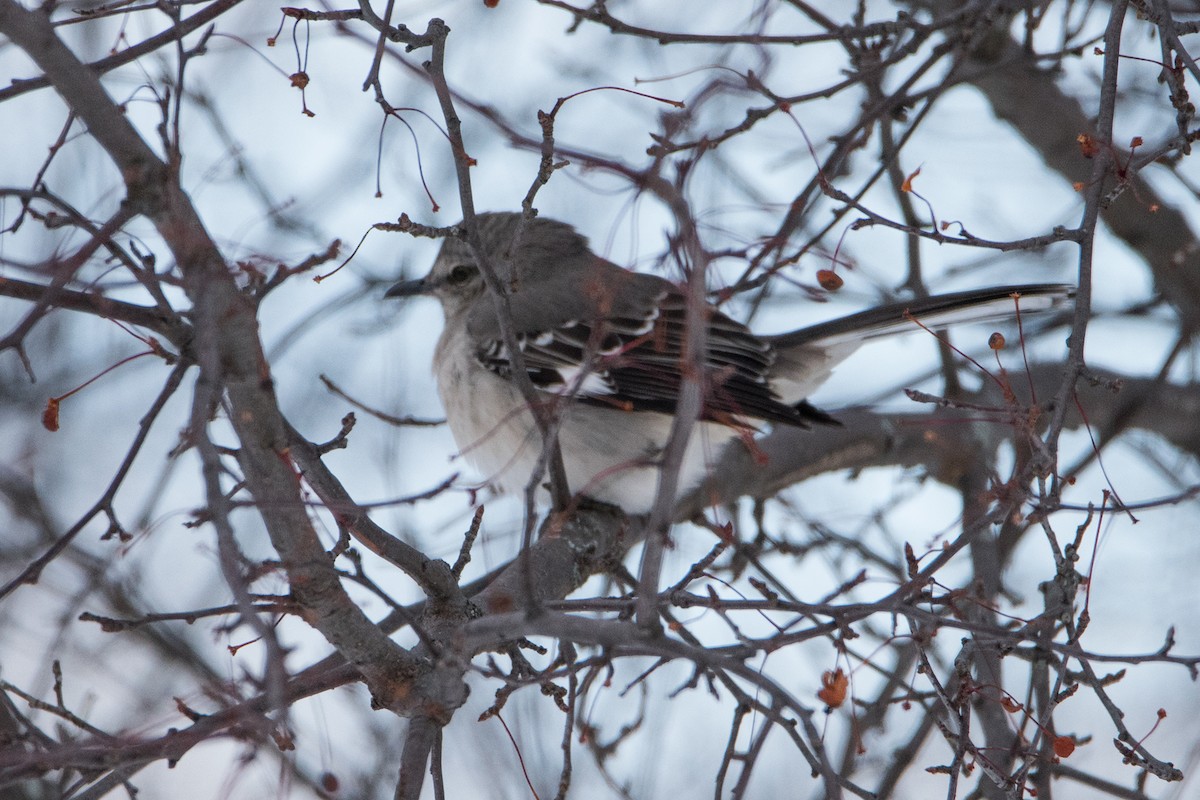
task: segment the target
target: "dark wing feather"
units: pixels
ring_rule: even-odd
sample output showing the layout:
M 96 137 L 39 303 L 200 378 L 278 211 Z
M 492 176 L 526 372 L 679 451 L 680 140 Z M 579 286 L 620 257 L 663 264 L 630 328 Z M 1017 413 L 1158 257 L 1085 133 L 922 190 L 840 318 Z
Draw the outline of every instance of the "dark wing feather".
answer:
M 588 321 L 568 318 L 552 329 L 522 331 L 518 337 L 527 370 L 534 384 L 548 391 L 568 391 L 581 401 L 639 411 L 674 412 L 683 378 L 683 356 L 687 332 L 686 299 L 674 288 L 658 293 L 655 304 L 639 313 L 628 303 L 616 315 Z M 832 418 L 804 402 L 794 407 L 781 402 L 769 388 L 767 375 L 774 358 L 773 348 L 740 324 L 711 307 L 708 311 L 707 330 L 705 419 L 733 424 L 746 424 L 748 420 L 761 420 L 803 426 L 815 421 L 832 423 Z M 480 362 L 503 376 L 511 375 L 511 363 L 503 344 L 494 339 L 486 342 L 479 352 Z

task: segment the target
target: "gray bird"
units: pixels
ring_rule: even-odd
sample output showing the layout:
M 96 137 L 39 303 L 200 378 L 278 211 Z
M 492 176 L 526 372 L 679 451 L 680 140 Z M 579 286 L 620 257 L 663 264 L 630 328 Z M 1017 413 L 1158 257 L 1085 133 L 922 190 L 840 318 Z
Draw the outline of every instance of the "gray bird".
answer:
M 530 381 L 558 416 L 558 437 L 569 489 L 636 514 L 648 512 L 657 496 L 658 468 L 670 431 L 683 377 L 687 301 L 681 288 L 661 277 L 629 271 L 593 254 L 584 238 L 568 224 L 540 217 L 527 220 L 514 250 L 520 214 L 489 213 L 476 216 L 483 245 L 508 295 L 512 324 Z M 781 335 L 759 336 L 710 305 L 707 309 L 703 410 L 691 434 L 679 474 L 677 497 L 696 487 L 730 441 L 752 435 L 765 423 L 806 427 L 837 422 L 805 399 L 828 378 L 833 368 L 868 339 L 918 329 L 910 315 L 929 327 L 1010 317 L 1016 311 L 1012 293 L 1020 293 L 1022 314 L 1057 307 L 1072 295 L 1070 286 L 1043 284 L 968 291 L 887 305 Z M 386 297 L 430 295 L 440 300 L 446 322 L 435 349 L 433 369 L 449 426 L 463 455 L 501 493 L 523 492 L 543 452 L 539 429 L 513 379 L 513 362 L 502 338 L 495 299 L 488 291 L 470 248 L 462 238 L 447 238 L 426 278 L 396 283 Z

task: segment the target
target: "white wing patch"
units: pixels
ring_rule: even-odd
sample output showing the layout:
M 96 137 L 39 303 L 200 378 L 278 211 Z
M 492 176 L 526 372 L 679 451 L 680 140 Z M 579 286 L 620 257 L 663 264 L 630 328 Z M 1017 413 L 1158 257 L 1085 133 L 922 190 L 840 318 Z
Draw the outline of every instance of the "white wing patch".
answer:
M 569 389 L 574 393 L 587 396 L 611 396 L 616 394 L 616 388 L 605 373 L 592 370 L 586 371 L 579 367 L 564 367 L 558 368 L 557 372 L 561 376 L 562 388 Z

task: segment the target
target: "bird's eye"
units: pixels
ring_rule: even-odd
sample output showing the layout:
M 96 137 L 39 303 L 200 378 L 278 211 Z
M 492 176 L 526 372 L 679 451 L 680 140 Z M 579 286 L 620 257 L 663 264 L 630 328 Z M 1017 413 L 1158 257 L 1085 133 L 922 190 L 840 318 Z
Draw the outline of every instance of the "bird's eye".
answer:
M 461 264 L 452 268 L 448 274 L 447 280 L 450 285 L 459 286 L 464 284 L 470 280 L 477 272 L 476 267 L 469 265 Z

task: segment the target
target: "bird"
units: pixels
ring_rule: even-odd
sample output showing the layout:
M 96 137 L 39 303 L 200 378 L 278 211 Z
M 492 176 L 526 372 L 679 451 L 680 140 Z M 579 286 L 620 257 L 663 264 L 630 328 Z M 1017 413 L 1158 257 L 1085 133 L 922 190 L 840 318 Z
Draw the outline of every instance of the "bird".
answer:
M 569 491 L 633 514 L 648 514 L 657 499 L 659 470 L 684 382 L 688 300 L 684 289 L 663 277 L 628 270 L 593 253 L 586 238 L 565 222 L 510 211 L 476 214 L 475 222 L 483 248 L 507 296 L 510 327 L 538 401 L 552 411 Z M 1011 317 L 1015 312 L 1014 295 L 1019 295 L 1021 313 L 1054 309 L 1072 296 L 1071 286 L 1049 283 L 987 288 L 892 303 L 783 334 L 758 335 L 711 304 L 703 308 L 706 331 L 701 380 L 703 403 L 679 468 L 675 500 L 699 486 L 725 448 L 774 424 L 804 428 L 817 424 L 837 424 L 836 418 L 806 400 L 829 377 L 835 366 L 869 339 L 919 329 L 915 319 L 928 328 Z M 445 322 L 434 351 L 433 372 L 448 424 L 460 453 L 499 494 L 522 493 L 544 458 L 541 430 L 515 378 L 513 356 L 505 342 L 498 303 L 486 284 L 473 251 L 463 236 L 446 237 L 427 276 L 398 282 L 386 291 L 386 298 L 432 296 L 440 302 Z

